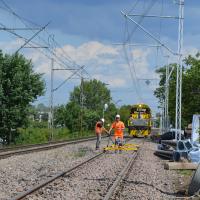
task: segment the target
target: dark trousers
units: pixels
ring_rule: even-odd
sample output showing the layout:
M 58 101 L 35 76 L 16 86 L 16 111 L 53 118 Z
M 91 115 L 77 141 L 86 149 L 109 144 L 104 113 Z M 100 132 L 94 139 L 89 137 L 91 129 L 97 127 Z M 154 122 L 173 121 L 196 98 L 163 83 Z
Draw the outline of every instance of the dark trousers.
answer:
M 99 149 L 101 141 L 101 134 L 96 134 L 97 139 L 96 142 L 96 149 Z

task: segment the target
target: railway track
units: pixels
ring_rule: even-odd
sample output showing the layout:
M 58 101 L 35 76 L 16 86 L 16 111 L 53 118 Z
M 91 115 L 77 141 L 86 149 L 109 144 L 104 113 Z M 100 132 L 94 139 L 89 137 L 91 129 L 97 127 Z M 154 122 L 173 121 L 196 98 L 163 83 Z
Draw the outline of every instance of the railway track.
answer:
M 113 183 L 110 187 L 103 199 L 104 200 L 109 200 L 112 196 L 117 187 L 119 186 L 121 182 L 128 172 L 133 164 L 137 156 L 138 152 L 134 152 L 134 153 L 131 157 L 128 162 L 123 169 L 118 175 Z
M 80 143 L 88 141 L 96 140 L 96 137 L 90 137 L 86 138 L 74 140 L 71 140 L 61 141 L 45 143 L 38 144 L 24 145 L 13 147 L 0 148 L 0 159 L 6 158 L 12 156 L 12 155 L 23 154 L 39 151 L 48 150 L 48 149 L 57 148 L 67 145 Z M 105 136 L 101 137 L 103 138 L 107 137 Z M 131 137 L 130 139 L 132 139 Z
M 0 159 L 6 158 L 12 156 L 12 155 L 23 154 L 29 153 L 37 151 L 41 151 L 50 149 L 55 148 L 61 147 L 67 145 L 80 143 L 88 141 L 91 141 L 96 139 L 96 137 L 92 137 L 88 138 L 75 140 L 62 141 L 49 143 L 40 144 L 30 145 L 20 146 L 12 148 L 4 148 L 0 149 Z
M 52 177 L 47 180 L 40 183 L 34 186 L 28 190 L 24 192 L 23 192 L 16 196 L 10 199 L 11 200 L 19 200 L 23 199 L 34 192 L 40 189 L 48 184 L 61 177 L 65 175 L 69 174 L 75 170 L 76 169 L 91 161 L 96 159 L 104 154 L 104 152 L 102 152 L 98 154 L 79 164 L 74 167 L 70 168 L 70 169 L 60 173 Z
M 19 200 L 24 199 L 30 195 L 34 192 L 36 192 L 41 189 L 48 185 L 52 182 L 64 176 L 64 177 L 68 176 L 67 177 L 71 176 L 73 180 L 74 176 L 73 172 L 76 173 L 75 171 L 81 170 L 81 167 L 85 165 L 86 169 L 87 168 L 91 165 L 94 164 L 93 162 L 97 161 L 97 158 L 99 158 L 106 154 L 104 153 L 106 152 L 102 152 L 75 166 L 70 169 L 60 173 L 52 177 L 47 180 L 40 183 L 36 185 L 24 192 L 23 192 L 12 198 L 9 200 Z M 121 172 L 117 174 L 117 176 L 113 178 L 111 185 L 109 182 L 109 188 L 104 196 L 104 200 L 106 200 L 110 198 L 118 185 L 119 185 L 120 182 L 126 175 L 128 171 L 134 162 L 135 159 L 137 155 L 137 152 L 133 152 L 130 157 L 126 165 L 122 167 L 124 168 L 119 170 L 121 171 Z M 109 154 L 105 156 L 104 159 L 106 159 Z M 87 164 L 89 164 L 89 166 L 86 165 Z M 98 163 L 100 161 L 96 162 Z M 69 182 L 71 182 L 70 179 Z M 87 182 L 84 183 L 87 184 Z

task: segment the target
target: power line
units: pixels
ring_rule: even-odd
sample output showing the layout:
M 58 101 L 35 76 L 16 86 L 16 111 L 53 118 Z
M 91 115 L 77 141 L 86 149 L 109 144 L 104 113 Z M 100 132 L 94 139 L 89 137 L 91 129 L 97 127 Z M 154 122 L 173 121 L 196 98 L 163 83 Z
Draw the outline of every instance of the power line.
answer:
M 142 15 L 138 22 L 138 24 L 141 24 L 144 18 L 144 14 L 145 16 L 151 9 L 158 0 L 152 0 L 148 7 L 147 8 L 142 14 L 143 16 Z M 137 30 L 138 26 L 135 26 L 131 32 L 128 36 L 125 43 L 131 40 L 131 38 L 136 30 Z M 128 16 L 130 13 L 131 12 L 128 12 Z
M 128 65 L 132 81 L 133 85 L 133 87 L 134 87 L 139 101 L 142 101 L 142 98 L 139 91 L 138 90 L 137 85 L 137 81 L 135 80 L 136 72 L 134 66 L 134 64 L 131 66 L 130 60 L 128 54 L 127 50 L 126 50 L 125 46 L 123 46 L 125 57 L 126 60 Z M 126 31 L 127 33 L 128 31 L 128 26 L 127 21 L 125 21 L 126 25 L 125 27 Z M 134 71 L 133 73 L 132 68 L 132 66 Z
M 25 23 L 27 22 L 33 25 L 41 28 L 41 26 L 30 20 L 19 15 L 6 3 L 4 2 L 6 1 L 2 0 L 1 1 L 7 9 L 5 10 L 8 12 L 9 12 L 19 19 L 22 23 L 26 27 L 30 28 L 30 26 Z M 72 59 L 65 55 L 66 56 L 63 56 L 66 60 L 75 66 L 80 67 L 79 65 L 74 62 L 76 61 L 72 61 Z M 52 48 L 52 50 L 49 49 L 51 48 L 48 48 L 47 51 L 51 51 L 49 52 L 53 54 L 53 55 L 63 63 L 65 61 L 61 61 L 63 59 L 58 58 L 58 57 Z M 38 36 L 39 39 L 47 45 L 49 46 L 49 43 L 44 40 L 41 36 Z M 58 41 L 57 43 L 55 39 L 52 40 L 58 45 Z M 46 29 L 46 31 L 47 33 L 50 38 L 50 35 L 47 31 Z M 62 48 L 60 48 L 62 52 L 64 52 Z M 67 63 L 63 64 L 66 65 L 66 64 Z
M 23 48 L 24 48 L 26 44 L 27 44 L 35 37 L 49 25 L 49 23 L 48 23 L 43 27 L 30 38 L 15 52 L 17 53 Z

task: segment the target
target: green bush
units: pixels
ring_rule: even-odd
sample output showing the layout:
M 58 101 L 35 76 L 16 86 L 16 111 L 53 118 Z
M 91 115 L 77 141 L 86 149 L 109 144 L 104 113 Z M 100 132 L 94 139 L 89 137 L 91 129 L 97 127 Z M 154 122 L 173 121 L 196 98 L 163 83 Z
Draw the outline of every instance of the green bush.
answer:
M 36 121 L 30 121 L 29 123 L 29 127 L 34 128 L 48 128 L 48 122 L 44 121 L 40 122 Z
M 22 144 L 33 144 L 44 143 L 49 142 L 50 134 L 51 134 L 50 129 L 46 128 L 35 128 L 31 127 L 31 128 L 24 129 L 22 128 L 18 129 L 19 136 L 16 138 L 15 142 L 17 145 Z M 53 136 L 53 141 L 65 140 L 72 139 L 80 138 L 85 137 L 94 136 L 94 132 L 92 131 L 83 131 L 82 134 L 79 132 L 71 132 L 66 128 L 56 128 L 58 129 L 54 129 Z
M 43 143 L 48 142 L 49 136 L 49 131 L 48 129 L 32 128 L 29 128 L 25 129 L 19 129 L 19 135 L 16 139 L 16 141 L 15 139 L 16 144 L 30 144 Z

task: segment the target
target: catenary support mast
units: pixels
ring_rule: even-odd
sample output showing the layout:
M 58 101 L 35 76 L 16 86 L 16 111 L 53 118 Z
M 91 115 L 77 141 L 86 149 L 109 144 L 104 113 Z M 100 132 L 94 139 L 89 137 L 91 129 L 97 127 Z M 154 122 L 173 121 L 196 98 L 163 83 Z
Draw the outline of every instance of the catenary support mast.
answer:
M 183 31 L 184 13 L 184 0 L 179 0 L 179 24 L 178 41 L 178 62 L 177 71 L 176 88 L 176 111 L 175 122 L 176 136 L 175 140 L 180 140 L 181 138 L 181 123 L 182 115 L 181 117 L 182 111 L 181 113 L 182 97 L 182 70 L 183 66 L 182 59 L 183 38 Z

